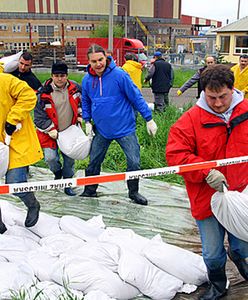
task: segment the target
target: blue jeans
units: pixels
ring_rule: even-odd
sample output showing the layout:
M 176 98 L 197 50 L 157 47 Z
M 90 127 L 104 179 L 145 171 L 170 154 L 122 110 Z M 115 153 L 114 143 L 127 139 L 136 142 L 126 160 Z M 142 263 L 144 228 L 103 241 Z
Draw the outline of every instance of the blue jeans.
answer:
M 26 166 L 24 167 L 16 168 L 8 170 L 5 177 L 5 182 L 6 184 L 17 183 L 27 182 L 28 174 L 28 167 Z M 15 196 L 18 196 L 23 202 L 23 198 L 25 198 L 31 192 L 23 192 L 19 193 L 14 193 Z
M 89 176 L 95 175 L 99 175 L 101 170 L 101 165 L 104 160 L 105 156 L 110 145 L 113 140 L 104 138 L 97 130 L 93 139 L 90 154 L 90 162 L 86 170 L 86 175 Z M 140 147 L 135 133 L 114 140 L 120 145 L 120 146 L 124 152 L 127 162 L 127 171 L 134 171 L 140 169 Z
M 225 233 L 227 233 L 229 245 L 230 249 L 236 253 L 242 258 L 248 258 L 248 242 L 239 239 L 226 230 L 218 221 L 214 216 L 209 217 L 203 220 L 196 220 L 197 225 L 199 229 L 201 238 L 202 246 L 202 253 L 204 261 L 206 265 L 209 270 L 213 270 L 221 268 L 225 265 L 227 258 L 226 251 L 224 247 L 224 241 Z
M 74 174 L 74 165 L 75 161 L 74 160 L 63 153 L 61 152 L 63 159 L 63 168 L 60 161 L 60 157 L 58 151 L 58 146 L 56 149 L 48 148 L 43 148 L 44 156 L 44 158 L 49 167 L 49 168 L 54 174 L 59 171 L 62 170 L 62 174 L 63 178 L 72 178 Z

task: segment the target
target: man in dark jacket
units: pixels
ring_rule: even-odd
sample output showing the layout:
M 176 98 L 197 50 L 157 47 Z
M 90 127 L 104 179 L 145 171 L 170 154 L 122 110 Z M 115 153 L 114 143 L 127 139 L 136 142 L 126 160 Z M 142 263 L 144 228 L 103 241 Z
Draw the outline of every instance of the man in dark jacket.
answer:
M 18 68 L 14 71 L 11 74 L 17 77 L 21 80 L 25 81 L 34 91 L 37 91 L 42 85 L 38 78 L 37 78 L 31 70 L 33 58 L 31 54 L 29 52 L 25 52 L 20 56 Z
M 188 89 L 194 85 L 196 83 L 198 84 L 197 89 L 197 97 L 195 98 L 199 99 L 202 91 L 202 88 L 200 84 L 200 77 L 202 73 L 208 66 L 213 65 L 217 62 L 216 61 L 215 57 L 211 56 L 207 56 L 205 59 L 205 65 L 198 70 L 192 77 L 181 86 L 177 92 L 177 95 L 180 96 Z
M 149 70 L 148 76 L 145 78 L 144 82 L 148 82 L 151 78 L 152 80 L 152 84 L 151 84 L 153 95 L 154 93 L 155 105 L 155 111 L 162 112 L 165 110 L 166 106 L 170 105 L 169 104 L 169 96 L 168 98 L 169 91 L 172 86 L 173 82 L 173 70 L 170 64 L 167 62 L 162 58 L 162 54 L 160 51 L 156 51 L 154 54 L 155 61 L 154 62 Z

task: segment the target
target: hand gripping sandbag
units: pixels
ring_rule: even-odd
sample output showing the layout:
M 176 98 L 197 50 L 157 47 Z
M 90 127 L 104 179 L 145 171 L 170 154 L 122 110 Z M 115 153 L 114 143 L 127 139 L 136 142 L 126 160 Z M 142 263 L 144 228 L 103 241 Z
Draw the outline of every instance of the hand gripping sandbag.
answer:
M 57 142 L 59 147 L 61 151 L 69 157 L 73 159 L 81 160 L 86 158 L 89 154 L 92 140 L 92 137 L 88 136 L 86 136 L 82 129 L 79 127 L 75 125 L 71 125 L 70 127 L 61 132 L 59 132 Z
M 0 178 L 4 176 L 5 176 L 6 173 L 8 169 L 9 161 L 9 147 L 3 143 L 1 141 L 0 143 Z
M 9 56 L 2 57 L 0 60 L 4 65 L 4 72 L 6 73 L 10 73 L 17 69 L 18 65 L 19 65 L 19 61 L 20 57 L 23 53 L 23 51 L 21 51 L 17 53 Z
M 212 196 L 211 203 L 212 212 L 220 223 L 225 227 L 227 231 L 228 231 L 238 238 L 247 242 L 248 242 L 248 195 L 243 192 L 241 193 L 237 191 L 227 191 L 227 188 L 223 193 L 217 192 Z

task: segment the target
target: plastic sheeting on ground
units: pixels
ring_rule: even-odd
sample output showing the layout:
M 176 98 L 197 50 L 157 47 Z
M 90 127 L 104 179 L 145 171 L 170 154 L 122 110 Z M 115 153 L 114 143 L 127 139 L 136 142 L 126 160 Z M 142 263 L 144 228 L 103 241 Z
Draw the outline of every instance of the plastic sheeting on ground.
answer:
M 126 230 L 124 239 L 128 240 L 134 237 L 140 237 L 139 241 L 136 245 L 146 245 L 155 235 L 160 234 L 163 240 L 169 244 L 175 245 L 187 250 L 200 254 L 201 249 L 199 236 L 194 221 L 191 216 L 189 209 L 189 205 L 185 189 L 177 186 L 171 186 L 165 183 L 154 180 L 146 179 L 141 181 L 141 192 L 149 199 L 149 206 L 140 206 L 130 202 L 127 196 L 127 190 L 124 182 L 109 183 L 104 185 L 100 185 L 99 190 L 100 196 L 96 198 L 69 197 L 64 194 L 62 190 L 37 193 L 37 197 L 41 203 L 42 211 L 58 217 L 69 215 L 85 220 L 92 219 L 86 223 L 91 224 L 93 216 L 97 221 L 97 228 L 103 229 L 103 224 L 100 218 L 95 216 L 103 215 L 103 220 L 107 227 L 102 234 L 101 243 L 106 243 L 105 238 L 114 240 L 114 232 L 118 229 Z M 29 258 L 35 268 L 34 273 L 39 274 L 49 282 L 54 274 L 53 267 L 59 256 L 74 253 L 76 262 L 78 256 L 80 256 L 80 248 L 85 256 L 87 252 L 84 244 L 91 243 L 95 244 L 95 241 L 86 241 L 77 235 L 67 232 L 66 235 L 70 234 L 82 240 L 83 245 L 75 249 L 66 244 L 64 246 L 66 251 L 58 251 L 49 244 L 49 235 L 46 228 L 40 228 L 43 233 L 43 242 L 41 247 L 47 250 L 46 254 L 50 260 L 50 268 L 42 268 L 43 264 L 35 263 L 36 259 L 33 248 L 30 252 Z M 232 262 L 228 260 L 227 269 L 227 273 L 228 277 L 231 282 L 231 286 L 228 294 L 224 299 L 236 299 L 243 300 L 248 298 L 248 290 L 247 283 L 239 276 L 237 271 Z M 89 259 L 101 258 L 105 268 L 114 272 L 118 266 L 116 262 L 120 256 L 118 249 L 121 245 L 121 240 L 115 249 L 110 250 L 108 247 L 101 251 L 95 246 L 96 255 L 89 253 Z M 36 168 L 31 168 L 31 172 L 34 176 L 30 179 L 35 181 L 52 179 L 54 177 L 48 170 Z M 188 295 L 179 293 L 172 299 L 197 299 L 199 294 L 206 287 L 199 287 L 197 291 Z M 62 245 L 61 230 L 59 226 L 59 233 L 56 218 L 54 224 L 57 229 L 53 231 L 57 246 Z M 24 205 L 15 197 L 10 195 L 2 195 L 1 198 L 16 204 L 23 209 Z M 12 226 L 16 226 L 12 216 L 5 216 Z M 37 235 L 37 230 L 30 237 L 24 236 L 36 242 Z M 102 300 L 113 298 L 102 292 L 98 292 L 103 296 Z M 18 218 L 18 223 L 24 223 L 25 213 L 24 215 Z M 92 295 L 92 300 L 95 299 L 97 292 L 91 292 L 87 295 Z M 83 189 L 83 186 L 75 189 L 79 194 Z M 149 299 L 144 296 L 138 296 L 134 299 Z M 141 246 L 134 254 L 139 256 Z M 83 177 L 82 172 L 76 176 Z M 18 235 L 22 234 L 18 228 Z M 115 229 L 108 227 L 119 227 Z M 0 261 L 7 261 L 4 258 Z M 47 258 L 43 256 L 42 260 Z M 111 261 L 108 257 L 112 257 Z

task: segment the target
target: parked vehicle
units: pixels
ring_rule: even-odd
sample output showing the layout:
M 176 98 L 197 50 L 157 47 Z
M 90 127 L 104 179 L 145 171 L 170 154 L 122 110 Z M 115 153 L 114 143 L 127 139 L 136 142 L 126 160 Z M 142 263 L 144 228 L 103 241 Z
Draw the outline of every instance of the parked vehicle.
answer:
M 137 54 L 138 60 L 144 65 L 147 61 L 147 57 L 144 52 L 145 51 L 143 43 L 139 39 L 119 38 L 113 38 L 113 57 L 115 61 L 118 66 L 122 66 L 125 62 L 125 58 L 124 57 L 126 53 L 133 53 Z M 87 54 L 88 48 L 93 44 L 97 44 L 101 46 L 106 50 L 108 49 L 108 38 L 77 38 L 77 53 L 76 51 L 77 59 L 77 64 L 78 68 L 85 69 L 88 63 Z

